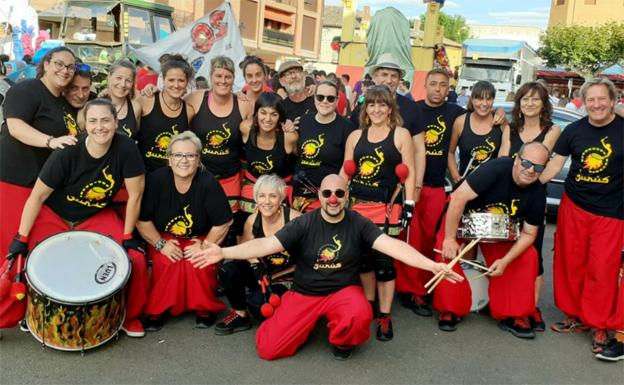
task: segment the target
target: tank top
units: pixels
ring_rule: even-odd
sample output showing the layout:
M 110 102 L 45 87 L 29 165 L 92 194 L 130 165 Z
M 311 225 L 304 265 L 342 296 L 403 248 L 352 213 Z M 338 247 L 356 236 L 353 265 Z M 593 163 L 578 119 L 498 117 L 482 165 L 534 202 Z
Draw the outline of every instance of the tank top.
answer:
M 395 174 L 395 166 L 403 161 L 401 154 L 394 144 L 394 130 L 389 133 L 386 138 L 379 142 L 375 143 L 371 143 L 368 139 L 368 130 L 364 130 L 361 135 L 354 149 L 354 160 L 357 166 L 357 172 L 352 181 L 351 186 L 351 196 L 357 199 L 376 202 L 387 202 L 390 198 L 393 189 L 399 181 L 398 177 Z
M 289 155 L 286 152 L 284 145 L 284 135 L 281 131 L 277 133 L 277 139 L 272 149 L 268 150 L 261 149 L 257 145 L 253 145 L 250 137 L 244 145 L 244 151 L 247 162 L 248 171 L 256 178 L 266 174 L 275 174 L 282 178 L 284 178 L 292 174 L 292 169 Z
M 135 140 L 137 139 L 138 133 L 138 127 L 132 103 L 130 98 L 127 98 L 127 115 L 123 119 L 119 119 L 118 124 L 118 128 L 117 132 L 121 133 Z
M 499 125 L 493 126 L 489 133 L 482 135 L 477 134 L 471 129 L 470 122 L 470 111 L 466 115 L 463 129 L 458 142 L 458 146 L 460 153 L 460 164 L 459 171 L 460 175 L 464 175 L 464 172 L 470 163 L 468 174 L 473 171 L 488 160 L 496 158 L 501 144 L 502 136 L 502 131 Z
M 525 143 L 520 136 L 520 133 L 516 130 L 510 130 L 510 145 L 509 156 L 515 159 L 515 157 L 522 146 Z M 537 141 L 543 143 L 546 135 L 550 129 L 544 129 L 533 139 L 530 141 Z
M 208 103 L 209 92 L 206 90 L 199 110 L 191 122 L 191 130 L 196 133 L 202 142 L 201 160 L 208 170 L 217 178 L 222 178 L 231 176 L 239 172 L 241 167 L 240 158 L 242 154 L 242 140 L 239 127 L 242 120 L 238 104 L 237 98 L 233 95 L 233 108 L 229 115 L 222 117 L 218 117 L 211 112 Z
M 291 258 L 287 251 L 284 251 L 267 256 L 261 259 L 265 264 L 267 268 L 267 272 L 271 275 L 284 270 L 294 265 L 294 258 Z M 255 239 L 265 237 L 265 234 L 262 225 L 262 217 L 258 213 L 252 227 L 252 233 Z M 287 207 L 282 207 L 282 211 L 284 216 L 284 225 L 290 221 L 290 209 Z M 293 273 L 289 273 L 288 277 L 292 278 Z M 280 278 L 282 281 L 286 276 Z
M 183 102 L 180 114 L 173 118 L 166 116 L 163 112 L 159 101 L 160 97 L 156 97 L 152 111 L 147 115 L 142 117 L 142 124 L 137 137 L 139 149 L 143 157 L 145 164 L 148 173 L 163 166 L 167 166 L 167 157 L 166 153 L 171 137 L 187 130 L 188 130 L 188 121 L 186 107 L 186 103 Z

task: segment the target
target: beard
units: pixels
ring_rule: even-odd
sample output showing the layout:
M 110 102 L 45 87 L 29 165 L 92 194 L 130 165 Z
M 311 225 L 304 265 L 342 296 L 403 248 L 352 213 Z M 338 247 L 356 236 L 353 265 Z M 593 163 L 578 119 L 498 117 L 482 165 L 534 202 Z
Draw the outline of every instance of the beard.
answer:
M 304 91 L 305 87 L 305 82 L 303 79 L 301 82 L 284 85 L 284 89 L 285 89 L 288 95 L 296 94 L 301 92 Z

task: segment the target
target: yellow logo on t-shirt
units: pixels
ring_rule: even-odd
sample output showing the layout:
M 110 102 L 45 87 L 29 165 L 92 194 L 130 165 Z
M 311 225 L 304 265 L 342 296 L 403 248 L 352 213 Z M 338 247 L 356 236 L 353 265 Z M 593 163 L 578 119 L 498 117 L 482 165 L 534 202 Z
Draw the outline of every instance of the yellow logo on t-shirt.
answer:
M 86 185 L 81 191 L 79 197 L 76 197 L 68 194 L 66 198 L 68 202 L 75 202 L 84 206 L 90 207 L 103 208 L 107 205 L 108 202 L 100 202 L 106 198 L 111 197 L 113 188 L 115 185 L 115 181 L 112 175 L 107 172 L 109 166 L 106 166 L 102 171 L 103 179 L 99 179 Z
M 317 261 L 313 267 L 315 270 L 322 269 L 337 269 L 342 267 L 342 262 L 336 262 L 339 257 L 339 252 L 342 247 L 342 243 L 337 234 L 332 237 L 332 242 L 324 245 L 319 249 Z
M 155 139 L 154 144 L 146 154 L 145 156 L 148 158 L 167 159 L 166 152 L 172 137 L 179 134 L 176 123 L 168 130 L 164 131 L 158 135 Z
M 66 112 L 64 115 L 64 122 L 69 134 L 69 135 L 76 136 L 79 134 L 79 129 L 75 119 L 73 115 L 69 113 Z
M 224 155 L 228 155 L 230 152 L 229 148 L 224 148 L 228 143 L 231 136 L 231 128 L 227 126 L 228 122 L 222 123 L 222 127 L 208 132 L 205 137 L 205 145 L 202 150 L 202 154 L 218 155 L 222 156 Z
M 303 142 L 301 146 L 301 153 L 302 157 L 301 164 L 304 165 L 317 167 L 320 166 L 321 162 L 314 159 L 319 155 L 320 151 L 324 144 L 324 134 L 319 134 L 317 139 L 309 139 Z
M 424 137 L 424 141 L 427 149 L 426 151 L 426 155 L 435 156 L 439 156 L 443 155 L 443 151 L 439 149 L 440 150 L 434 150 L 433 148 L 442 142 L 447 128 L 446 123 L 443 119 L 443 115 L 440 115 L 436 118 L 437 124 L 430 124 L 426 126 Z
M 486 205 L 483 211 L 493 214 L 507 214 L 514 217 L 518 209 L 517 205 L 520 200 L 518 199 L 512 199 L 510 205 L 500 202 L 493 203 Z
M 612 153 L 612 149 L 611 144 L 607 142 L 608 137 L 603 137 L 600 142 L 603 147 L 589 147 L 581 154 L 581 161 L 583 166 L 575 178 L 576 181 L 584 181 L 592 183 L 598 183 L 605 184 L 609 183 L 610 176 L 598 177 L 600 176 L 595 175 L 605 170 L 608 165 L 609 159 Z M 582 175 L 581 172 L 585 170 L 591 175 Z
M 474 159 L 470 167 L 469 171 L 477 168 L 481 164 L 491 159 L 492 156 L 496 150 L 496 144 L 491 141 L 490 137 L 487 137 L 484 144 L 474 147 L 471 152 L 471 157 Z
M 124 123 L 121 129 L 121 131 L 127 135 L 128 137 L 132 137 L 132 132 L 130 128 Z
M 254 161 L 249 164 L 259 173 L 262 174 L 266 174 L 270 173 L 273 169 L 273 166 L 272 155 L 268 155 L 265 159 L 266 160 L 265 162 L 261 161 Z
M 385 159 L 383 151 L 381 151 L 381 146 L 374 149 L 374 154 L 368 154 L 363 156 L 359 159 L 358 170 L 358 174 L 355 181 L 361 184 L 366 185 L 370 187 L 378 187 L 380 182 L 371 182 L 370 180 L 376 176 L 379 172 L 382 164 L 384 163 Z
M 175 217 L 167 223 L 165 227 L 165 231 L 173 235 L 180 237 L 189 236 L 192 232 L 193 221 L 192 216 L 193 215 L 188 212 L 189 204 L 183 208 L 184 215 L 180 215 Z

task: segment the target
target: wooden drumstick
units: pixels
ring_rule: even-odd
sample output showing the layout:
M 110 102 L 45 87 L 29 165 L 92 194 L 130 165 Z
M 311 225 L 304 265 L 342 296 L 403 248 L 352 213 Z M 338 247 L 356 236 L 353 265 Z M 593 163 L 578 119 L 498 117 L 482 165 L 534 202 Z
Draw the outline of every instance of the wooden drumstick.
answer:
M 451 266 L 451 262 L 452 263 L 457 259 L 462 257 L 465 253 L 468 250 L 472 247 L 475 240 L 474 240 L 467 246 L 448 264 L 451 268 L 454 264 Z M 426 283 L 425 283 L 424 287 L 427 288 L 437 281 L 443 273 L 439 272 L 431 279 Z M 441 253 L 441 251 L 436 249 L 433 251 Z
M 458 263 L 461 258 L 465 254 L 477 244 L 482 239 L 480 238 L 472 240 L 450 263 L 447 266 L 451 269 Z M 438 275 L 439 275 L 434 281 L 434 282 L 429 288 L 427 293 L 430 294 L 444 278 L 445 274 L 442 270 Z
M 491 270 L 490 270 L 486 272 L 478 275 L 470 279 L 469 278 L 469 282 L 471 282 L 488 275 L 490 272 L 491 274 Z
M 462 258 L 461 257 L 460 262 L 465 263 L 481 270 L 487 271 L 488 273 L 491 272 L 491 271 L 492 270 L 487 267 L 480 264 L 474 262 L 470 260 L 467 260 Z M 437 249 L 432 250 L 437 253 L 441 253 L 443 252 Z

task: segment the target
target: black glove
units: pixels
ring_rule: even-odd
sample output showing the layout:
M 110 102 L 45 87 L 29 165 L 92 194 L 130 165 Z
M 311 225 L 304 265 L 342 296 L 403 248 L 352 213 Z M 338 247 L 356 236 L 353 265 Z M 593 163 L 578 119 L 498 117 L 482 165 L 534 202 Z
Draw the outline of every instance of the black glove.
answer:
M 413 215 L 414 208 L 414 204 L 412 203 L 404 203 L 402 209 L 401 215 L 399 223 L 402 228 L 406 228 L 410 225 Z
M 145 241 L 142 239 L 138 239 L 133 237 L 133 238 L 123 240 L 122 245 L 126 251 L 133 250 L 137 251 L 145 255 L 146 254 L 145 247 Z
M 27 257 L 28 251 L 27 243 L 23 242 L 16 238 L 14 238 L 10 244 L 9 247 L 9 253 L 6 257 L 9 261 L 14 259 L 16 257 L 21 254 L 23 257 Z
M 262 282 L 266 274 L 266 270 L 265 265 L 261 262 L 257 262 L 259 263 L 251 263 L 251 266 L 253 274 L 257 281 Z

